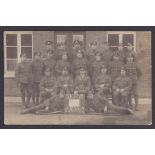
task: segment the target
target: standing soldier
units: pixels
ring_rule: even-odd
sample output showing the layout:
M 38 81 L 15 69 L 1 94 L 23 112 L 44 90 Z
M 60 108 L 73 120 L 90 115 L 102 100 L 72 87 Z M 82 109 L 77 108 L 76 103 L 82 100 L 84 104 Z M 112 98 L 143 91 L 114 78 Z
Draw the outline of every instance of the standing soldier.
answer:
M 62 69 L 62 73 L 61 76 L 58 77 L 58 89 L 61 90 L 65 90 L 63 91 L 67 94 L 71 94 L 74 90 L 74 85 L 72 76 L 70 75 L 67 67 L 65 67 Z
M 55 67 L 56 61 L 54 55 L 54 51 L 53 50 L 49 50 L 45 53 L 47 54 L 45 59 L 43 60 L 45 69 L 46 71 L 46 69 L 50 69 L 51 74 L 54 76 L 55 74 Z
M 85 68 L 80 68 L 79 73 L 79 75 L 76 75 L 75 82 L 75 89 L 79 94 L 83 94 L 87 95 L 88 93 L 91 89 L 91 84 L 89 76 L 88 76 L 86 71 Z
M 51 70 L 50 68 L 46 68 L 45 70 L 45 74 L 40 83 L 40 92 L 41 90 L 40 95 L 40 103 L 42 103 L 47 99 L 53 96 L 54 95 L 56 95 L 57 89 L 57 83 L 56 79 L 53 75 L 52 73 L 51 75 Z
M 103 60 L 105 63 L 109 64 L 109 63 L 112 59 L 113 54 L 109 47 L 109 46 L 108 42 L 104 42 L 104 49 L 102 54 Z
M 97 43 L 98 42 L 94 41 L 90 43 L 90 48 L 89 52 L 88 50 L 86 54 L 88 62 L 90 63 L 88 64 L 93 64 L 91 63 L 95 61 L 95 54 L 98 53 L 97 48 Z
M 76 57 L 73 61 L 73 67 L 75 75 L 78 73 L 80 68 L 85 68 L 86 71 L 88 71 L 87 60 L 85 59 L 81 50 L 78 50 L 76 54 Z
M 40 91 L 40 87 L 39 89 L 40 82 L 43 76 L 44 72 L 44 63 L 41 59 L 41 53 L 39 52 L 35 52 L 34 55 L 34 59 L 31 64 L 32 76 L 32 99 L 34 104 L 39 104 L 39 99 Z
M 110 70 L 112 81 L 112 82 L 120 75 L 120 71 L 123 66 L 123 63 L 119 60 L 119 56 L 116 52 L 113 56 L 113 60 L 109 63 Z
M 61 60 L 58 60 L 55 67 L 55 70 L 57 77 L 61 76 L 63 68 L 66 67 L 69 72 L 71 72 L 71 66 L 69 61 L 68 60 L 68 56 L 66 52 L 64 52 L 61 56 Z
M 137 63 L 135 61 L 134 56 L 130 53 L 126 59 L 126 64 L 125 66 L 127 71 L 127 75 L 132 79 L 132 87 L 131 92 L 129 98 L 129 103 L 132 108 L 132 95 L 134 96 L 135 104 L 135 110 L 138 110 L 138 80 L 139 78 L 142 74 L 138 66 L 137 67 Z
M 123 47 L 123 43 L 119 43 L 118 47 L 118 51 L 117 49 L 114 53 L 117 53 L 119 56 L 119 60 L 123 63 L 125 63 L 125 52 Z
M 121 75 L 115 79 L 112 87 L 113 91 L 113 101 L 115 105 L 123 106 L 128 107 L 128 97 L 132 87 L 132 80 L 126 75 L 126 71 L 124 67 L 122 67 L 120 73 L 121 71 Z
M 79 50 L 83 52 L 84 55 L 84 51 L 82 49 L 81 44 L 79 40 L 75 40 L 73 43 L 72 58 L 71 56 L 73 62 L 74 60 L 77 56 L 77 53 Z
M 96 77 L 100 74 L 100 70 L 102 66 L 102 65 L 106 65 L 106 62 L 102 61 L 102 57 L 101 53 L 97 52 L 95 55 L 95 60 L 92 62 L 91 67 L 91 71 L 89 68 L 90 72 L 90 76 L 92 77 L 92 81 L 95 81 Z
M 27 108 L 30 102 L 31 92 L 31 83 L 32 85 L 31 81 L 32 83 L 31 79 L 32 81 L 31 77 L 30 64 L 26 59 L 26 55 L 27 54 L 23 53 L 21 55 L 21 63 L 17 64 L 16 72 L 15 72 L 17 83 L 20 84 L 21 97 L 23 106 L 25 107 L 23 108 Z M 27 101 L 25 101 L 26 96 L 27 94 Z

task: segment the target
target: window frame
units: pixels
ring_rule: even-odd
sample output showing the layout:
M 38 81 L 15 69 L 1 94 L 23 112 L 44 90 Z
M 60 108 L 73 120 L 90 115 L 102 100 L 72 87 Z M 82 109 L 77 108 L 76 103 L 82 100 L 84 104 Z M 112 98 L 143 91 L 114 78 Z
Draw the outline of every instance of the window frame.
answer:
M 4 77 L 8 77 L 13 78 L 15 77 L 15 71 L 8 71 L 7 68 L 7 47 L 8 47 L 10 46 L 8 46 L 6 45 L 6 35 L 9 34 L 16 34 L 17 36 L 17 46 L 16 45 L 15 48 L 16 46 L 17 48 L 17 63 L 20 63 L 21 61 L 20 57 L 21 51 L 21 47 L 32 47 L 32 61 L 33 59 L 33 32 L 31 31 L 4 31 Z M 23 34 L 31 34 L 32 36 L 32 45 L 30 46 L 22 46 L 21 43 L 21 35 Z M 14 46 L 13 46 L 12 46 L 9 47 L 14 47 Z
M 118 34 L 119 36 L 119 43 L 123 43 L 123 35 L 126 34 L 132 34 L 134 39 L 133 41 L 134 43 L 133 48 L 135 53 L 136 51 L 136 31 L 109 31 L 108 30 L 107 35 L 106 41 L 108 42 L 108 35 L 111 34 Z M 117 46 L 110 46 L 113 47 L 119 47 Z M 126 47 L 128 46 L 123 46 Z

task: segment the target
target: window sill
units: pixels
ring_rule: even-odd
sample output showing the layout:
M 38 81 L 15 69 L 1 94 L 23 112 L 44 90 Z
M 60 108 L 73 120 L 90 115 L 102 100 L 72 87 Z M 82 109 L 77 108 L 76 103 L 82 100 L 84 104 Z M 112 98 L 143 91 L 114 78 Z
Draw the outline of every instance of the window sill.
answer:
M 5 75 L 4 73 L 4 78 L 15 78 L 15 73 L 6 73 Z

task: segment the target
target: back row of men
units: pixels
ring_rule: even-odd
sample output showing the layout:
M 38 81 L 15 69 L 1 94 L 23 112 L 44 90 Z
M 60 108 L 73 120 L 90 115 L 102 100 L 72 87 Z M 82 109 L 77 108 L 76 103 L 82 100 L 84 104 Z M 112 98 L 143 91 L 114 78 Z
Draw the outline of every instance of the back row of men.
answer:
M 126 50 L 124 52 L 122 44 L 119 44 L 118 50 L 114 52 L 110 50 L 108 43 L 104 43 L 104 51 L 102 52 L 97 51 L 97 42 L 95 41 L 90 44 L 90 49 L 87 53 L 82 49 L 79 41 L 78 40 L 74 42 L 74 47 L 73 51 L 69 52 L 62 48 L 63 44 L 59 44 L 59 50 L 55 51 L 55 52 L 51 49 L 47 50 L 46 55 L 43 56 L 41 52 L 34 53 L 34 60 L 28 63 L 25 52 L 21 54 L 21 62 L 17 66 L 16 73 L 16 77 L 19 84 L 20 82 L 20 86 L 22 101 L 24 106 L 27 107 L 29 104 L 31 96 L 34 104 L 42 103 L 54 93 L 58 94 L 62 90 L 66 93 L 73 93 L 76 91 L 80 94 L 87 94 L 91 92 L 93 94 L 99 93 L 105 96 L 108 96 L 108 94 L 112 94 L 113 104 L 117 105 L 126 106 L 132 106 L 132 95 L 134 95 L 135 103 L 135 108 L 137 111 L 138 105 L 138 94 L 137 90 L 138 80 L 141 74 L 136 62 L 136 57 L 131 44 L 129 43 Z M 47 41 L 46 44 L 47 46 L 54 43 Z M 25 100 L 27 92 L 27 102 Z

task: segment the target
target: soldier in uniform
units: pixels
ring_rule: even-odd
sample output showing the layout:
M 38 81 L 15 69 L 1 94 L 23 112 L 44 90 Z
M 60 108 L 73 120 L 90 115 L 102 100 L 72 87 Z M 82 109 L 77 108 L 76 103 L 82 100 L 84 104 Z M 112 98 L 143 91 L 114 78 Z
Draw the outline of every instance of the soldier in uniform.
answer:
M 122 67 L 120 71 L 121 75 L 120 73 L 120 76 L 115 79 L 113 85 L 112 84 L 113 96 L 113 101 L 115 105 L 124 106 L 124 107 L 128 107 L 128 100 L 129 94 L 131 90 L 132 86 L 132 80 L 126 75 L 126 71 L 124 67 Z
M 127 45 L 127 49 L 125 51 L 125 59 L 130 55 L 132 55 L 133 56 L 135 61 L 137 61 L 137 57 L 133 49 L 133 47 L 131 43 L 128 43 Z
M 112 84 L 110 75 L 107 74 L 107 67 L 104 65 L 103 64 L 100 68 L 100 74 L 96 77 L 94 85 L 94 94 L 92 98 L 91 97 L 91 92 L 89 92 L 89 94 L 87 98 L 86 107 L 86 111 L 89 111 L 90 108 L 94 109 L 96 113 L 97 112 L 104 112 L 104 109 L 107 104 L 108 104 L 108 96 L 111 92 L 111 86 Z M 103 98 L 103 104 L 100 100 L 100 96 L 104 97 Z M 105 103 L 106 101 L 107 103 Z
M 142 74 L 138 66 L 137 67 L 137 63 L 136 63 L 133 55 L 131 54 L 130 53 L 126 59 L 126 63 L 125 67 L 127 71 L 127 75 L 132 79 L 132 87 L 129 98 L 129 104 L 132 108 L 132 95 L 134 96 L 135 104 L 135 110 L 138 110 L 138 80 L 139 78 Z
M 87 71 L 88 71 L 87 60 L 85 59 L 81 50 L 78 50 L 76 54 L 76 57 L 73 62 L 73 67 L 75 75 L 74 73 L 75 76 L 79 71 L 80 68 L 85 68 L 86 70 Z
M 73 62 L 74 60 L 77 56 L 77 53 L 79 50 L 83 52 L 84 55 L 84 51 L 82 49 L 81 44 L 79 40 L 75 40 L 73 43 L 72 58 L 71 56 Z
M 122 68 L 124 64 L 119 60 L 119 56 L 116 52 L 113 56 L 113 58 L 111 62 L 109 64 L 110 71 L 112 80 L 112 83 L 120 74 L 121 66 Z
M 55 59 L 60 60 L 62 59 L 62 54 L 63 56 L 65 52 L 65 55 L 67 53 L 69 59 L 69 53 L 66 49 L 65 43 L 61 42 L 60 41 L 57 45 L 57 49 L 56 53 L 57 57 L 56 55 L 57 58 Z
M 47 99 L 53 96 L 54 95 L 56 95 L 57 91 L 57 83 L 56 79 L 53 75 L 52 73 L 51 75 L 51 70 L 50 68 L 46 68 L 44 74 L 45 74 L 40 83 L 40 103 L 42 103 Z
M 91 67 L 90 73 L 90 77 L 92 77 L 92 81 L 95 81 L 96 77 L 100 74 L 100 70 L 102 65 L 107 65 L 106 62 L 102 61 L 102 57 L 101 53 L 97 52 L 95 55 L 95 61 L 92 62 Z
M 70 75 L 67 67 L 64 67 L 62 70 L 62 75 L 58 77 L 58 89 L 61 90 L 65 90 L 63 91 L 67 94 L 71 94 L 74 90 L 74 84 L 72 76 Z
M 26 55 L 27 54 L 23 53 L 21 55 L 21 63 L 17 64 L 16 72 L 15 72 L 17 83 L 20 84 L 20 88 L 22 103 L 24 108 L 27 108 L 30 102 L 31 94 L 32 93 L 31 86 L 32 82 L 31 84 L 32 80 L 31 82 L 32 79 L 31 78 L 30 61 L 29 63 L 26 59 Z M 27 102 L 26 99 L 26 94 L 27 96 Z
M 86 55 L 89 65 L 91 65 L 95 60 L 95 56 L 97 52 L 98 54 L 97 47 L 97 43 L 98 42 L 94 41 L 90 43 L 90 49 L 91 50 L 87 51 Z
M 86 69 L 81 67 L 79 71 L 79 73 L 80 74 L 76 75 L 75 82 L 75 89 L 78 93 L 79 94 L 83 94 L 87 95 L 87 94 L 91 89 L 91 82 L 86 70 L 84 70 Z
M 114 52 L 115 53 L 119 54 L 119 60 L 123 63 L 125 63 L 125 52 L 123 47 L 123 43 L 119 43 L 118 48 L 119 49 Z
M 66 52 L 64 52 L 61 56 L 61 60 L 58 60 L 55 67 L 55 70 L 57 77 L 61 76 L 63 68 L 66 67 L 69 72 L 71 72 L 71 66 L 69 61 L 68 60 L 68 56 Z
M 100 73 L 96 79 L 95 78 L 95 83 L 94 87 L 95 93 L 100 92 L 101 92 L 105 95 L 107 96 L 107 95 L 111 93 L 111 87 L 112 85 L 111 76 L 107 74 L 108 68 L 104 65 L 103 64 L 100 68 Z
M 40 88 L 39 89 L 40 82 L 43 76 L 45 67 L 44 68 L 44 63 L 41 59 L 41 53 L 39 52 L 35 52 L 34 55 L 34 59 L 31 64 L 32 80 L 32 99 L 34 104 L 39 104 Z
M 104 63 L 105 61 L 108 65 L 111 60 L 112 60 L 113 52 L 110 50 L 108 42 L 104 42 L 104 49 L 102 55 Z
M 47 50 L 46 54 L 46 58 L 43 60 L 44 64 L 45 70 L 48 69 L 50 69 L 51 74 L 54 76 L 55 74 L 55 67 L 56 61 L 54 55 L 54 51 L 52 50 Z

